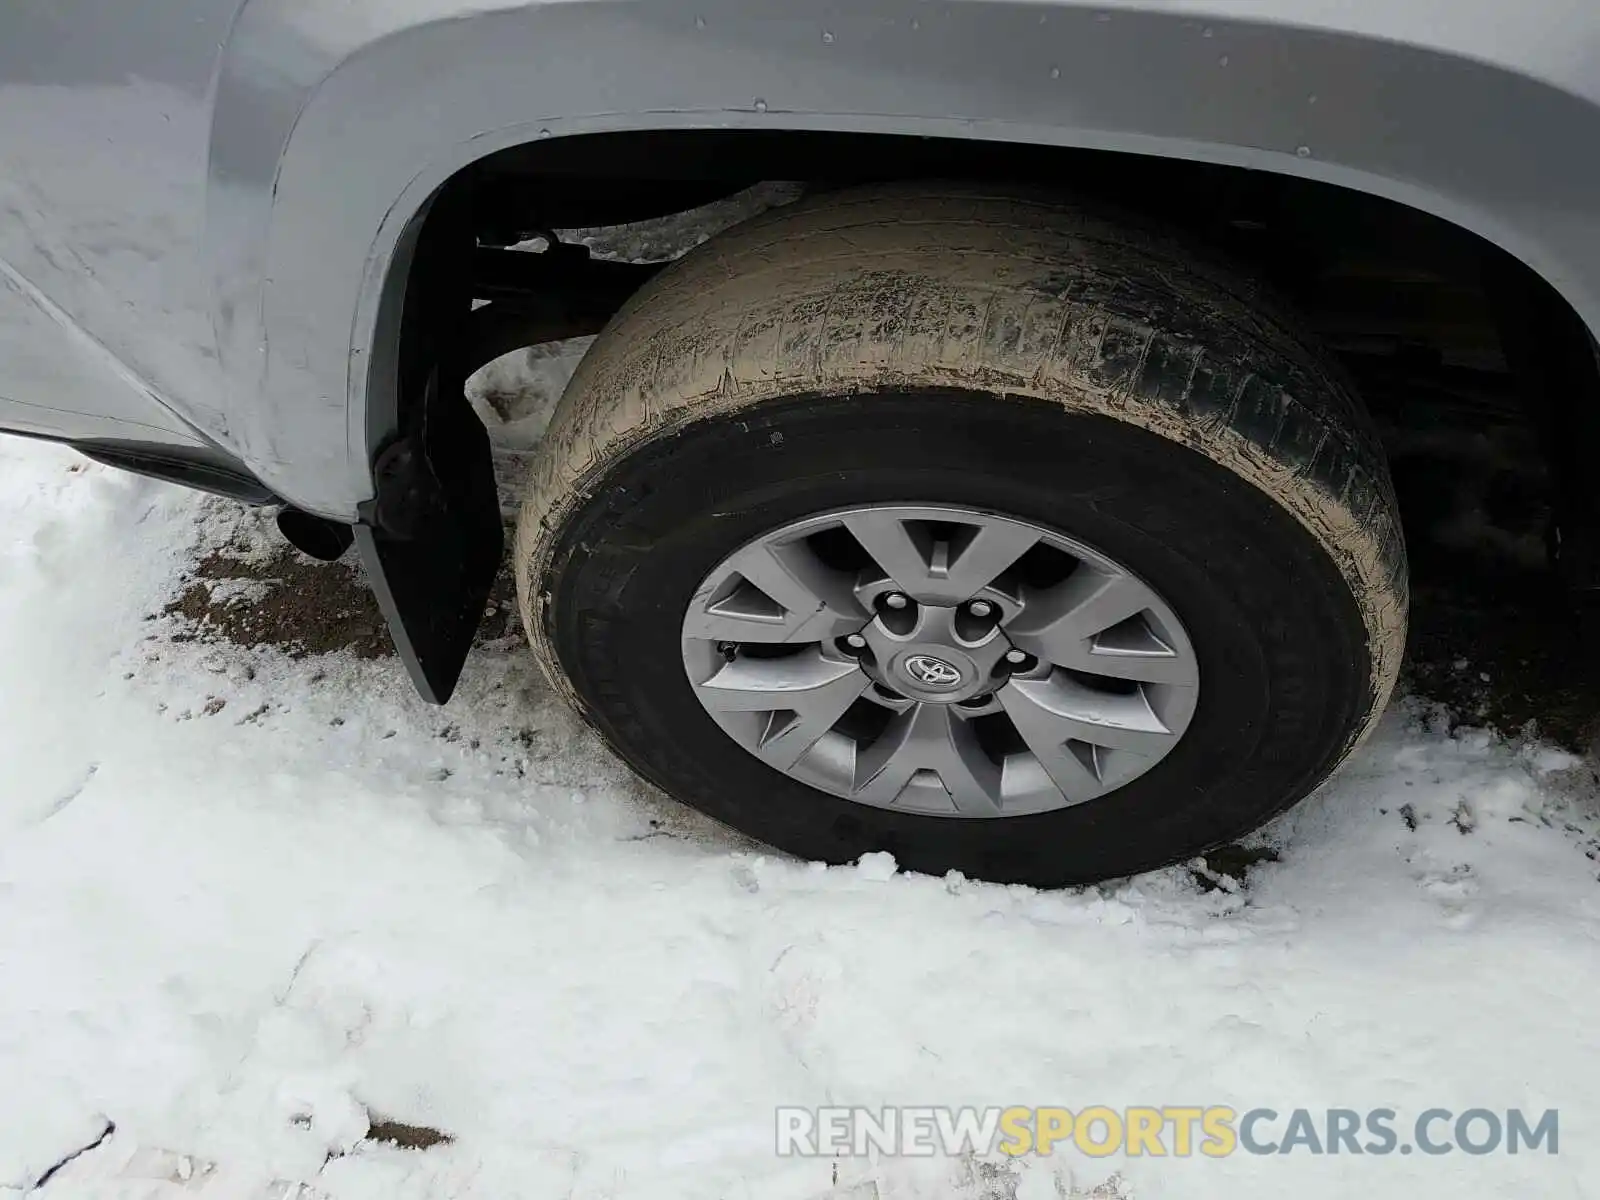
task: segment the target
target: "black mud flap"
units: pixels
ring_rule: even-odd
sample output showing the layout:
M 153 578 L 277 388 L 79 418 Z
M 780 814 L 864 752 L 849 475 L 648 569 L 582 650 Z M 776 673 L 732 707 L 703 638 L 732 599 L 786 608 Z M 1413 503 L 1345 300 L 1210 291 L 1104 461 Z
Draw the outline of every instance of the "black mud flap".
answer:
M 515 348 L 597 333 L 622 303 L 660 267 L 594 260 L 586 248 L 551 241 L 544 253 L 507 251 L 478 244 L 473 191 L 448 188 L 431 203 L 407 279 L 402 311 L 395 409 L 380 431 L 373 466 L 375 500 L 362 506 L 354 540 L 401 658 L 423 697 L 438 704 L 447 701 L 456 685 L 501 562 L 505 537 L 487 431 L 465 398 L 466 378 L 485 363 Z
M 396 400 L 391 429 L 379 440 L 373 462 L 374 499 L 361 507 L 354 540 L 400 658 L 422 696 L 433 703 L 446 703 L 455 688 L 501 562 L 504 536 L 487 431 L 465 398 L 465 384 L 472 367 L 463 353 L 463 334 L 471 312 L 470 266 L 473 249 L 470 194 L 445 192 L 432 202 L 407 280 L 402 313 Z
M 441 404 L 439 373 L 434 371 L 428 382 L 419 429 L 387 446 L 374 465 L 377 497 L 354 532 L 358 552 L 403 663 L 422 696 L 433 703 L 446 703 L 455 688 L 502 559 L 504 528 L 495 483 L 487 431 L 459 394 Z

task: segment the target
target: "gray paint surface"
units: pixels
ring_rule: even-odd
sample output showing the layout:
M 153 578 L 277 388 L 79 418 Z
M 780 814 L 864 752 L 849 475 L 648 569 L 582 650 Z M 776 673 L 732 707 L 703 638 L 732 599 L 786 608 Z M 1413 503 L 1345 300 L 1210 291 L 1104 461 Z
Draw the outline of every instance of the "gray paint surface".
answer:
M 607 130 L 693 127 L 880 131 L 1118 149 L 1244 165 L 1333 182 L 1405 202 L 1477 232 L 1527 262 L 1600 328 L 1600 10 L 1576 0 L 1408 0 L 1403 4 L 1338 0 L 833 0 L 591 0 L 495 5 L 457 0 L 183 0 L 10 0 L 0 14 L 0 428 L 193 444 L 201 436 L 229 450 L 281 494 L 313 511 L 348 519 L 370 494 L 369 451 L 391 408 L 392 303 L 410 222 L 439 183 L 484 154 L 526 141 Z

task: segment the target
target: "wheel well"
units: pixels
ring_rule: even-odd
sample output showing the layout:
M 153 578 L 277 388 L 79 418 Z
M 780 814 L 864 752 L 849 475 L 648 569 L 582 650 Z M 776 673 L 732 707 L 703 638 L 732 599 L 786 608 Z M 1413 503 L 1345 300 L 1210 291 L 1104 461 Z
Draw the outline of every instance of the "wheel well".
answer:
M 1588 329 L 1562 297 L 1532 272 L 1474 233 L 1396 202 L 1330 184 L 1244 168 L 1118 152 L 874 134 L 706 130 L 615 133 L 543 139 L 493 154 L 455 175 L 432 199 L 412 256 L 398 351 L 399 419 L 386 444 L 392 460 L 423 461 L 440 474 L 466 467 L 445 456 L 407 456 L 398 444 L 428 427 L 419 406 L 454 401 L 469 374 L 510 350 L 596 333 L 661 262 L 626 262 L 590 253 L 587 245 L 611 227 L 668 219 L 779 180 L 798 193 L 917 178 L 1018 185 L 1070 195 L 1174 226 L 1239 263 L 1297 306 L 1313 332 L 1342 360 L 1380 425 L 1399 434 L 1389 445 L 1392 463 L 1410 439 L 1450 429 L 1489 438 L 1506 429 L 1541 455 L 1541 501 L 1565 549 L 1567 586 L 1593 592 L 1600 575 L 1600 513 L 1585 482 L 1587 456 L 1600 445 L 1600 381 Z M 377 445 L 378 514 L 385 509 L 384 445 Z M 404 472 L 390 490 L 403 499 L 421 494 Z M 1400 488 L 1403 516 L 1424 509 Z
M 498 152 L 459 173 L 444 192 L 470 194 L 471 233 L 480 246 L 508 246 L 556 230 L 591 229 L 668 217 L 765 181 L 791 181 L 808 191 L 903 179 L 932 178 L 1029 185 L 1079 196 L 1171 224 L 1228 254 L 1295 302 L 1326 344 L 1350 363 L 1377 404 L 1394 383 L 1429 374 L 1471 384 L 1477 407 L 1517 408 L 1488 283 L 1503 253 L 1477 235 L 1399 203 L 1337 186 L 1245 168 L 1117 152 L 945 139 L 812 132 L 666 131 L 548 139 Z M 593 325 L 600 309 L 619 303 L 647 272 L 612 272 L 596 296 L 596 275 L 573 263 L 564 271 L 529 272 L 527 284 L 584 312 L 578 325 Z

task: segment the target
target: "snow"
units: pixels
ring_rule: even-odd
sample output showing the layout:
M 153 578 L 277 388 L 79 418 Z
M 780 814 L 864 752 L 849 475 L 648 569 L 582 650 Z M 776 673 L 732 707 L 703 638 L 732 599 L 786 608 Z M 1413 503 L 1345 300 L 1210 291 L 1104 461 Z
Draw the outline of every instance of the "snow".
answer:
M 551 696 L 513 637 L 480 649 L 447 710 L 418 702 L 396 663 L 179 641 L 160 611 L 196 553 L 230 539 L 266 537 L 260 516 L 86 463 L 65 451 L 12 439 L 0 448 L 0 984 L 0 1195 L 20 1196 L 55 1164 L 115 1130 L 57 1172 L 39 1193 L 47 1197 L 601 1198 L 1230 1197 L 1584 1195 L 1600 1164 L 1594 998 L 1600 991 L 1597 787 L 1588 765 L 1563 751 L 1456 727 L 1422 701 L 1400 701 L 1339 778 L 1266 832 L 1281 857 L 1210 889 L 1182 867 L 1099 888 L 1049 892 L 900 874 L 887 854 L 831 870 L 784 859 L 696 819 L 637 784 Z M 771 1152 L 776 1105 L 887 1104 L 1306 1106 L 1561 1109 L 1560 1155 L 1042 1159 L 780 1159 Z M 365 1139 L 379 1118 L 438 1129 L 453 1140 L 420 1151 Z

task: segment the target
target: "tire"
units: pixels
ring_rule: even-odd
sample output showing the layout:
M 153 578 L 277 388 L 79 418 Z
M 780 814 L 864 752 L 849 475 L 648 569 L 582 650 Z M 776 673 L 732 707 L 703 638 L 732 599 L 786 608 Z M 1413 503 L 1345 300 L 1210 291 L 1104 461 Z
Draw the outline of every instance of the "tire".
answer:
M 1188 858 L 1243 835 L 1310 792 L 1347 756 L 1382 711 L 1400 667 L 1407 610 L 1406 561 L 1392 488 L 1376 437 L 1358 400 L 1305 334 L 1252 284 L 1169 237 L 1051 200 L 954 186 L 918 185 L 846 191 L 769 213 L 694 250 L 638 292 L 594 344 L 566 391 L 537 460 L 519 526 L 514 559 L 524 619 L 536 656 L 555 685 L 633 768 L 669 794 L 746 834 L 803 858 L 838 863 L 886 849 L 907 869 L 1051 886 L 1115 878 Z M 860 803 L 769 766 L 712 719 L 686 670 L 685 614 L 702 583 L 728 556 L 786 523 L 856 507 L 946 504 L 1056 532 L 1106 554 L 1168 602 L 1192 644 L 1199 699 L 1172 749 L 1123 787 L 1048 811 L 967 820 Z

